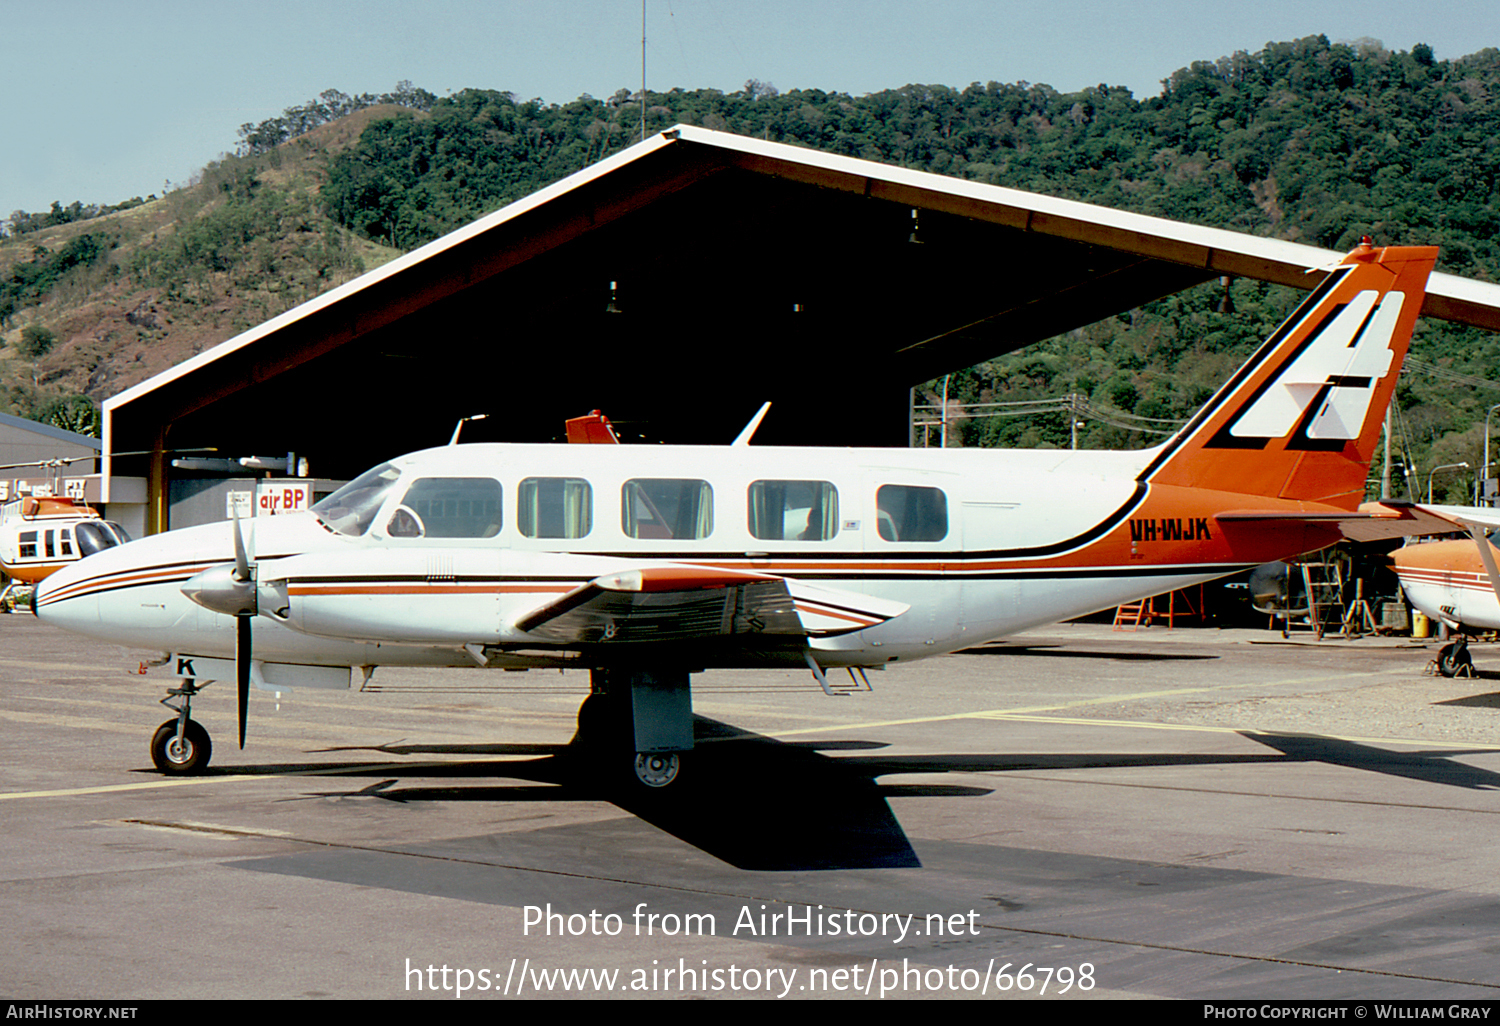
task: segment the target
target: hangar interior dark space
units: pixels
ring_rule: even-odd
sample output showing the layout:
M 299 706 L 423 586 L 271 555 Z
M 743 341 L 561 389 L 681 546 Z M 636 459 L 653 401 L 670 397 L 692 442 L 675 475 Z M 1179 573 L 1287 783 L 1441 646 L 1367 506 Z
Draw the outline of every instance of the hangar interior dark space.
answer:
M 774 406 L 755 438 L 757 444 L 906 446 L 910 387 L 1219 276 L 1229 269 L 1306 288 L 1301 272 L 1258 257 L 1172 240 L 1146 239 L 1128 226 L 1051 215 L 941 187 L 950 180 L 848 159 L 836 167 L 812 152 L 771 145 L 772 154 L 715 143 L 718 133 L 685 130 L 644 145 L 642 153 L 554 187 L 365 278 L 257 330 L 244 345 L 227 344 L 194 370 L 141 386 L 113 411 L 112 452 L 213 447 L 223 456 L 300 454 L 318 478 L 349 478 L 383 459 L 448 442 L 460 417 L 487 415 L 465 426 L 463 441 L 562 441 L 565 418 L 603 409 L 626 441 L 727 444 L 767 400 Z M 153 490 L 171 471 L 168 456 L 117 458 L 113 474 L 146 476 Z

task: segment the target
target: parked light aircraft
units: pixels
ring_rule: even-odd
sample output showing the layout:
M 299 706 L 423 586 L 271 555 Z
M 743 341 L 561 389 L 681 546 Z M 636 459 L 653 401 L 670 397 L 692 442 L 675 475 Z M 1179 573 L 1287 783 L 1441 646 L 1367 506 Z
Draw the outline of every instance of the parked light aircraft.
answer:
M 943 653 L 1316 549 L 1403 516 L 1396 510 L 1358 511 L 1377 437 L 1436 257 L 1435 247 L 1375 248 L 1366 241 L 1337 265 L 1261 348 L 1170 442 L 1141 452 L 786 448 L 749 446 L 748 430 L 731 446 L 463 444 L 415 452 L 371 469 L 304 513 L 173 531 L 99 553 L 50 577 L 37 591 L 33 609 L 47 622 L 116 643 L 169 651 L 182 702 L 153 738 L 153 759 L 164 772 L 200 771 L 210 759 L 209 735 L 190 716 L 190 701 L 205 681 L 236 679 L 243 747 L 249 683 L 349 688 L 379 665 L 590 668 L 593 692 L 579 712 L 579 747 L 621 768 L 626 786 L 668 784 L 692 743 L 690 673 L 711 666 L 803 665 L 829 690 L 825 670 L 857 672 Z
M 1483 631 L 1500 630 L 1500 578 L 1491 533 L 1500 528 L 1500 510 L 1482 507 L 1431 506 L 1422 508 L 1449 521 L 1448 530 L 1466 530 L 1469 539 L 1434 541 L 1408 545 L 1391 553 L 1393 567 L 1411 604 L 1432 619 L 1444 623 L 1460 636 L 1441 648 L 1436 661 L 1439 672 L 1448 677 L 1472 673 L 1472 658 L 1467 648 L 1468 636 Z

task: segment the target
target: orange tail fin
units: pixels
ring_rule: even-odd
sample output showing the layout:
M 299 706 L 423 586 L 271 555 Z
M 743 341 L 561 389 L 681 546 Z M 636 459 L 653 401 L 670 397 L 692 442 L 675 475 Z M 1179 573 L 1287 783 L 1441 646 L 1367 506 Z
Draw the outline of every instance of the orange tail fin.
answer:
M 1163 449 L 1141 476 L 1143 481 L 1323 503 L 1353 510 L 1362 501 L 1369 467 L 1437 254 L 1437 247 L 1372 247 L 1367 239 L 1336 267 L 1233 377 Z

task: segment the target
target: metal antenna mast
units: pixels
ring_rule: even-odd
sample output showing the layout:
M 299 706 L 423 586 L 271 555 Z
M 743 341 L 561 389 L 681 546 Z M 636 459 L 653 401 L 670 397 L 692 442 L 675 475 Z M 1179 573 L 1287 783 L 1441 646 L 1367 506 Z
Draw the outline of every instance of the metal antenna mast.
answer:
M 640 96 L 641 112 L 641 141 L 644 142 L 646 138 L 646 45 L 647 41 L 646 32 L 646 0 L 641 2 L 641 92 Z

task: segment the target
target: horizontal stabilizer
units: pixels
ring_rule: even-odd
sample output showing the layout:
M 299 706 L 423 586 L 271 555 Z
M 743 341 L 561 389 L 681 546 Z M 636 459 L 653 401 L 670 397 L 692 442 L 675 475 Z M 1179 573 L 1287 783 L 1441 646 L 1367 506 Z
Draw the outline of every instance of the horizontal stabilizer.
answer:
M 1442 512 L 1443 507 L 1427 507 L 1405 502 L 1389 501 L 1364 503 L 1355 512 L 1321 511 L 1227 511 L 1216 514 L 1214 519 L 1225 524 L 1315 524 L 1336 526 L 1346 539 L 1357 542 L 1371 542 L 1403 537 L 1447 533 L 1463 529 L 1463 522 Z M 1500 525 L 1500 517 L 1493 521 Z
M 1460 526 L 1465 529 L 1476 528 L 1486 531 L 1500 528 L 1500 510 L 1488 507 L 1476 507 L 1441 505 L 1430 505 L 1417 507 L 1429 516 L 1441 518 Z M 1440 529 L 1428 533 L 1443 533 L 1454 530 L 1454 526 Z

